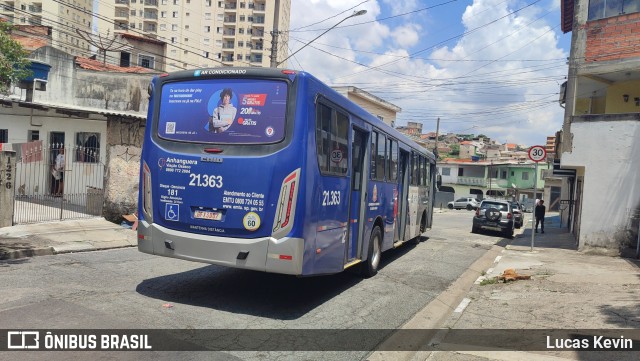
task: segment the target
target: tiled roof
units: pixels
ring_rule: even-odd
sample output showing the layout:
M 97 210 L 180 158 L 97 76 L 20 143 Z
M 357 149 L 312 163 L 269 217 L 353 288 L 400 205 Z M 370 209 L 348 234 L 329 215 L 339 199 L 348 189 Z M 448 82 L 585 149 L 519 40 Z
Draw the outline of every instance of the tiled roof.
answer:
M 89 70 L 101 71 L 112 72 L 135 73 L 153 73 L 154 70 L 142 67 L 137 66 L 127 67 L 122 67 L 106 63 L 105 65 L 100 61 L 82 57 L 75 57 L 75 63 L 81 68 Z
M 20 43 L 25 50 L 31 51 L 48 45 L 48 41 L 47 39 L 27 37 L 27 36 L 18 35 L 14 35 L 10 36 L 19 43 Z

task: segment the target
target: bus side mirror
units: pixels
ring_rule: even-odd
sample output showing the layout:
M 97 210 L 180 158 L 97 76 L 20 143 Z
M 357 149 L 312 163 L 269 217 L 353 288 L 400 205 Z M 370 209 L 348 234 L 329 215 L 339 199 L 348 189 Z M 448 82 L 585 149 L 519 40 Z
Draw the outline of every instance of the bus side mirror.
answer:
M 437 174 L 436 177 L 436 184 L 438 191 L 441 188 L 442 184 L 442 176 L 439 174 Z

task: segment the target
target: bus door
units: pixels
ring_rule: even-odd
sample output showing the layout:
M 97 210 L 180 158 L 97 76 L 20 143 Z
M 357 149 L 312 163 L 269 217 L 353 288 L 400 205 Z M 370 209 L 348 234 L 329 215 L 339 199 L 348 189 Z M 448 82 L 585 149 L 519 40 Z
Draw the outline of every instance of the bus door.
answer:
M 348 237 L 349 243 L 346 248 L 346 262 L 360 258 L 358 251 L 361 247 L 364 222 L 359 221 L 365 218 L 364 217 L 362 206 L 362 189 L 366 189 L 365 182 L 368 177 L 363 176 L 365 173 L 365 156 L 367 136 L 367 132 L 353 127 L 353 138 L 351 146 L 352 161 L 351 164 L 351 189 L 349 202 L 350 206 Z
M 398 227 L 398 239 L 402 241 L 405 240 L 406 231 L 408 220 L 408 207 L 407 203 L 409 183 L 409 172 L 408 168 L 410 163 L 409 160 L 409 152 L 400 149 L 398 175 Z

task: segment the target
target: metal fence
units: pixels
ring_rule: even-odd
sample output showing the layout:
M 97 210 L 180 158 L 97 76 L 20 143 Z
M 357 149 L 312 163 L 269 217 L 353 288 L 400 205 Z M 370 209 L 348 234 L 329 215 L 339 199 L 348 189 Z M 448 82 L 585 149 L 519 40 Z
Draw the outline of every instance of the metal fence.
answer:
M 13 145 L 16 152 L 16 172 L 14 200 L 13 224 L 22 224 L 71 219 L 94 217 L 102 215 L 104 199 L 104 177 L 106 168 L 98 147 L 84 147 L 80 146 L 63 148 L 61 144 L 45 144 L 40 141 Z M 60 170 L 56 172 L 56 164 Z

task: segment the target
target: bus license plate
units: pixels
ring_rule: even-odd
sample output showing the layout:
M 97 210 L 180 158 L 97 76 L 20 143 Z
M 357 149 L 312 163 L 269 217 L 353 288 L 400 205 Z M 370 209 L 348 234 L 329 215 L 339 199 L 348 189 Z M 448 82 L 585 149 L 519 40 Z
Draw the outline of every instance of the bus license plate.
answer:
M 222 216 L 222 212 L 218 212 L 204 211 L 196 210 L 194 213 L 194 218 L 212 220 L 221 220 Z

